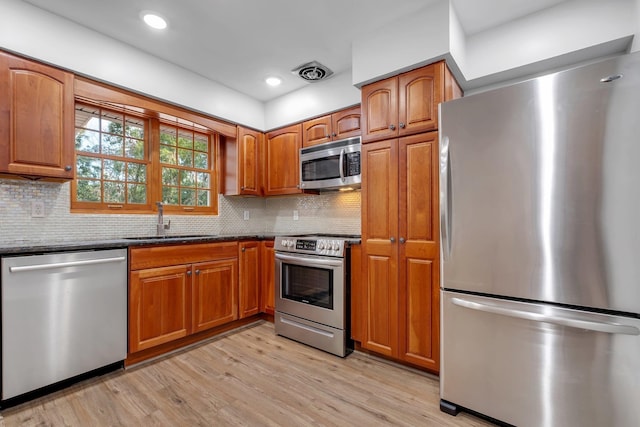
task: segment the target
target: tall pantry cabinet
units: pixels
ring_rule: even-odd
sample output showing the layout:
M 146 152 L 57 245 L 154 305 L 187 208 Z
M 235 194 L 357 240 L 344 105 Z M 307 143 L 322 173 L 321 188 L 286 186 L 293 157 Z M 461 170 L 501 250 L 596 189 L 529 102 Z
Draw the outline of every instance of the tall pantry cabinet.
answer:
M 439 62 L 362 87 L 362 114 L 363 132 L 362 167 L 363 171 L 362 190 L 362 290 L 365 303 L 362 306 L 360 336 L 354 336 L 365 349 L 436 372 L 439 370 L 439 208 L 437 111 L 439 103 L 461 96 L 461 91 L 444 62 Z

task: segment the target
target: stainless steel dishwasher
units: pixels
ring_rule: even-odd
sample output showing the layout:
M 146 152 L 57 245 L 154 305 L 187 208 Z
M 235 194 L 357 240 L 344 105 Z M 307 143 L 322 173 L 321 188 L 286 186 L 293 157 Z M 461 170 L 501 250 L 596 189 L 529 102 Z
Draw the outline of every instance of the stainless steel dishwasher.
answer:
M 1 262 L 2 330 L 2 401 L 33 391 L 124 360 L 126 356 L 127 334 L 127 249 L 110 249 L 105 250 L 8 257 L 3 257 Z

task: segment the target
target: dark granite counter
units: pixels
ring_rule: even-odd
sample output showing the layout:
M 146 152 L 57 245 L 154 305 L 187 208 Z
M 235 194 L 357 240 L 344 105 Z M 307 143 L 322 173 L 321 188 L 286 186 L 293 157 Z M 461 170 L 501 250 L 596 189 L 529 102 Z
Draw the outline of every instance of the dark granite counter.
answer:
M 227 241 L 264 240 L 271 240 L 278 236 L 291 235 L 287 233 L 249 233 L 236 235 L 169 235 L 161 237 L 151 236 L 134 237 L 115 239 L 58 242 L 54 241 L 45 243 L 23 243 L 17 242 L 11 245 L 0 245 L 0 256 L 30 255 L 56 252 L 109 249 L 153 245 L 166 245 L 200 243 L 211 243 Z M 361 241 L 359 236 L 351 235 L 339 236 L 344 237 L 349 244 L 359 244 Z M 318 234 L 308 233 L 309 236 Z

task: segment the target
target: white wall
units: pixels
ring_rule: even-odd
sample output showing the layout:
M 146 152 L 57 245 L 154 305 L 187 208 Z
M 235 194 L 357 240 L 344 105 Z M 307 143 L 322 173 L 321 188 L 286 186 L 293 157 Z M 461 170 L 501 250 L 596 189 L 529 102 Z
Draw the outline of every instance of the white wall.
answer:
M 574 0 L 485 31 L 466 38 L 466 57 L 461 68 L 468 87 L 475 87 L 493 81 L 516 77 L 513 73 L 505 73 L 511 70 L 516 70 L 521 73 L 536 71 L 535 64 L 552 59 L 556 61 L 544 63 L 546 69 L 570 64 L 561 57 L 568 55 L 571 61 L 592 59 L 605 53 L 598 47 L 607 45 L 621 53 L 627 48 L 630 39 L 637 30 L 637 25 L 634 21 L 634 0 L 609 0 L 605 2 L 590 0 Z M 575 52 L 582 52 L 580 58 L 576 57 Z M 610 43 L 619 39 L 620 43 Z
M 353 43 L 352 52 L 352 83 L 358 87 L 369 82 L 418 66 L 427 64 L 443 57 L 449 53 L 450 46 L 449 39 L 449 13 L 450 7 L 448 1 L 438 1 L 429 4 L 418 12 L 368 34 L 364 34 Z
M 640 51 L 640 0 L 635 0 L 635 23 L 636 29 L 635 36 L 633 44 L 631 48 L 631 51 L 635 52 L 636 51 Z
M 106 37 L 98 33 L 18 0 L 1 0 L 0 47 L 56 65 L 88 76 L 180 105 L 229 121 L 264 130 L 264 105 L 259 101 L 165 61 L 144 53 L 128 45 Z
M 269 130 L 286 125 L 302 121 L 306 119 L 350 106 L 361 102 L 360 90 L 351 85 L 351 72 L 347 71 L 331 77 L 325 81 L 309 84 L 303 88 L 270 101 L 265 104 L 265 128 Z

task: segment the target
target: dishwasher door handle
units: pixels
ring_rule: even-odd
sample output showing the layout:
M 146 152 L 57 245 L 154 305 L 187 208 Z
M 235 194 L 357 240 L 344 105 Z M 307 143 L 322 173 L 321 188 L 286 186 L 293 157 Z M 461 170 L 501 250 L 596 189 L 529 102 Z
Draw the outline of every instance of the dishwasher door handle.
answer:
M 65 262 L 42 264 L 38 264 L 22 266 L 15 266 L 9 267 L 9 273 L 15 273 L 33 271 L 80 266 L 85 266 L 109 263 L 121 262 L 127 259 L 124 257 L 114 257 L 108 258 L 82 260 Z

